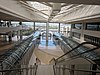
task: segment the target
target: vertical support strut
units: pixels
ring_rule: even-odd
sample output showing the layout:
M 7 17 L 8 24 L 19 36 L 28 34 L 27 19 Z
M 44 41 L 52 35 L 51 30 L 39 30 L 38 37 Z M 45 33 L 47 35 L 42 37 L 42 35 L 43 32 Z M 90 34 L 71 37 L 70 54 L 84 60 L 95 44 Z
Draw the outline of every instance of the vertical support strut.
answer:
M 58 33 L 60 33 L 60 22 L 58 28 Z
M 34 33 L 35 31 L 35 21 L 34 23 Z
M 49 22 L 47 22 L 46 25 L 46 45 L 48 45 L 48 39 L 49 27 Z

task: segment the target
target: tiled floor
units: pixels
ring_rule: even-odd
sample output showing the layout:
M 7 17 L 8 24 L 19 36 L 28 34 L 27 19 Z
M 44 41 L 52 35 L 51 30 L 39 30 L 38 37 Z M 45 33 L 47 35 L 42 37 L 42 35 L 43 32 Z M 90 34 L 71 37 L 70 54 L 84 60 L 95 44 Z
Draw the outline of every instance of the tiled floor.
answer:
M 38 75 L 54 75 L 53 66 L 51 65 L 38 65 L 37 74 Z
M 43 40 L 41 37 L 41 41 L 40 44 L 38 48 L 39 50 L 43 51 L 52 55 L 59 56 L 61 54 L 62 56 L 63 52 L 59 46 L 57 44 L 56 46 L 53 40 L 53 36 L 50 40 L 49 38 L 47 45 L 46 44 L 46 40 Z M 44 45 L 44 43 L 45 43 L 45 44 Z
M 34 53 L 36 56 L 41 62 L 42 63 L 49 64 L 49 61 L 53 58 L 57 58 L 62 55 L 64 54 L 60 47 L 59 46 L 54 44 L 53 39 L 54 38 L 49 39 L 48 44 L 45 39 L 44 40 L 42 36 L 40 42 L 40 43 L 38 47 L 38 49 L 37 47 L 34 51 Z

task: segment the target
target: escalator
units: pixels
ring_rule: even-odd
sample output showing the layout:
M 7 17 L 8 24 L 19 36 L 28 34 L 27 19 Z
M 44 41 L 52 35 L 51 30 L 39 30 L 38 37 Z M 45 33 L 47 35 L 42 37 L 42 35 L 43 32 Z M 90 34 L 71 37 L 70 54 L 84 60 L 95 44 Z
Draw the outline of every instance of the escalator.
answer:
M 68 48 L 66 46 L 70 47 L 69 50 L 62 50 L 66 53 L 60 57 L 57 59 L 56 58 L 56 63 L 66 60 L 71 60 L 79 58 L 83 58 L 89 61 L 90 60 L 94 62 L 98 65 L 100 66 L 100 55 L 99 51 L 100 49 L 100 45 L 95 43 L 89 42 L 84 42 L 80 44 L 75 41 L 71 38 L 67 38 L 63 36 L 60 35 L 59 37 L 57 33 L 57 36 L 55 33 L 56 38 L 58 38 L 58 45 L 59 43 L 60 47 L 62 46 L 66 47 L 61 49 L 63 49 Z M 90 48 L 86 45 L 90 45 L 94 48 Z
M 40 32 L 35 32 L 33 36 L 33 34 L 31 35 L 27 38 L 21 41 L 14 45 L 14 47 L 9 50 L 8 50 L 4 53 L 1 55 L 0 56 L 0 70 L 8 69 L 12 69 L 18 67 L 16 68 L 20 68 L 21 62 L 21 61 L 25 55 L 25 54 L 29 53 L 27 57 L 28 58 L 24 58 L 28 60 L 29 60 L 29 58 L 32 52 L 30 52 L 34 49 L 30 49 L 34 47 L 35 49 L 36 45 L 40 44 L 39 43 L 39 40 L 38 39 Z M 8 72 L 3 75 L 11 75 L 10 72 L 10 70 L 8 74 Z

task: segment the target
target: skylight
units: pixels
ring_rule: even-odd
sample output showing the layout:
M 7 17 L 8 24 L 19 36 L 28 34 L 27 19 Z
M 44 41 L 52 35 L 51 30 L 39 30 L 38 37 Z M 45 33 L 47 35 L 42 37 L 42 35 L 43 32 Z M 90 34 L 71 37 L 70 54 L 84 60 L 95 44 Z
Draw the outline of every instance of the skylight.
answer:
M 37 9 L 40 10 L 45 10 L 52 9 L 50 7 L 45 5 L 38 2 L 31 2 L 32 6 Z
M 34 8 L 48 15 L 50 14 L 51 7 L 48 6 L 38 2 L 27 1 L 27 3 L 28 3 Z

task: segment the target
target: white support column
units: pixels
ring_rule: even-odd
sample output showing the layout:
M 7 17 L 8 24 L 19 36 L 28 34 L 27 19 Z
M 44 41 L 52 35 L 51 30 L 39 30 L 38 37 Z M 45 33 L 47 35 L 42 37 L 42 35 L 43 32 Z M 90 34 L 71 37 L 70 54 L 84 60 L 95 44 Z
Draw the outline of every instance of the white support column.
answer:
M 58 28 L 58 33 L 60 33 L 60 22 Z
M 18 30 L 17 33 L 17 40 L 21 39 L 19 38 L 20 34 L 20 30 Z
M 48 42 L 48 38 L 49 28 L 49 22 L 47 22 L 46 25 L 46 42 Z
M 86 23 L 82 23 L 81 35 L 81 42 L 84 42 L 84 31 L 86 27 Z
M 83 41 L 84 43 L 84 32 L 83 32 L 85 28 L 86 24 L 87 23 L 82 23 L 81 34 L 81 38 L 80 38 L 82 43 Z
M 12 34 L 11 30 L 8 34 L 9 42 L 13 41 L 12 40 Z
M 34 26 L 34 32 L 35 30 L 35 22 L 32 23 L 34 23 L 33 28 Z
M 22 40 L 22 32 L 23 31 L 19 30 L 17 32 L 17 40 Z
M 20 30 L 20 40 L 24 39 L 23 38 L 22 30 Z M 22 22 L 19 22 L 19 25 L 22 25 Z
M 71 24 L 70 36 L 71 37 L 73 37 L 72 29 L 72 25 L 74 24 Z
M 22 30 L 20 30 L 20 40 L 22 40 L 23 39 Z

